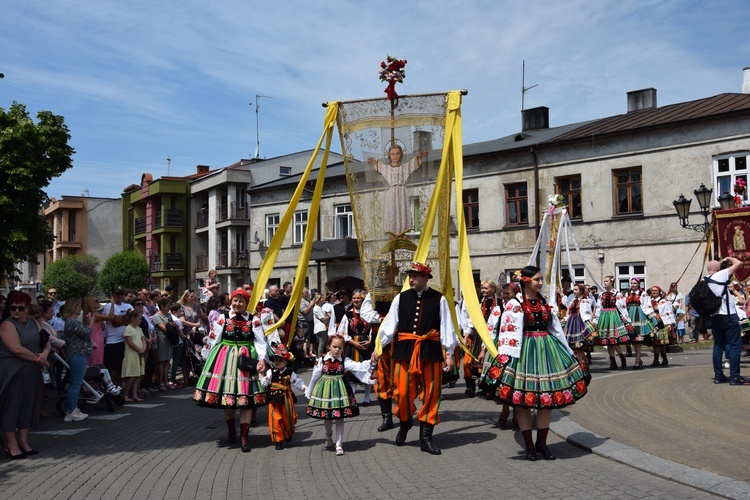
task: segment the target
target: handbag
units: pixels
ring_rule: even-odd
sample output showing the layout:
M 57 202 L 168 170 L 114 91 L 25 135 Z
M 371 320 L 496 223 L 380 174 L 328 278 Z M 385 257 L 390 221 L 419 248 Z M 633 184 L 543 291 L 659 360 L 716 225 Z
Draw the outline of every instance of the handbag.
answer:
M 179 344 L 179 333 L 177 328 L 171 323 L 166 323 L 165 325 L 166 329 L 165 334 L 171 345 L 175 346 Z
M 258 360 L 249 356 L 244 356 L 242 355 L 238 357 L 238 368 L 239 370 L 247 372 L 251 374 L 256 374 L 257 370 Z

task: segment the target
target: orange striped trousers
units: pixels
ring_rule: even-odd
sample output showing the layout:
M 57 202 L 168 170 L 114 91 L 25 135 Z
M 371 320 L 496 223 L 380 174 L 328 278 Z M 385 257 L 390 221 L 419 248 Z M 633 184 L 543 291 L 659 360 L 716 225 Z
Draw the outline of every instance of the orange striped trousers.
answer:
M 393 361 L 391 355 L 391 349 L 383 350 L 377 364 L 376 377 L 377 381 L 374 388 L 377 399 L 386 400 L 393 398 L 393 385 L 392 381 L 393 367 Z
M 393 364 L 393 387 L 394 413 L 401 422 L 409 421 L 416 410 L 415 399 L 418 397 L 422 404 L 417 416 L 419 421 L 434 425 L 440 422 L 438 411 L 441 397 L 443 361 L 421 361 L 422 368 L 421 372 L 413 375 L 409 373 L 410 365 L 410 360 L 395 360 Z

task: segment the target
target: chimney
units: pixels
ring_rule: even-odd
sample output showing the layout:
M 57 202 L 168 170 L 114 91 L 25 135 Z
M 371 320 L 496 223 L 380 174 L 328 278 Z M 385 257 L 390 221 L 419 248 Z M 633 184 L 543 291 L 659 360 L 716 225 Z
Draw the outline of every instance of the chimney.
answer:
M 627 92 L 627 113 L 648 109 L 653 109 L 657 108 L 657 90 L 653 88 L 648 88 L 639 90 Z
M 745 94 L 750 94 L 750 67 L 746 67 L 744 68 L 743 69 L 743 74 L 742 93 Z
M 196 168 L 196 173 L 199 174 L 204 174 L 209 172 L 210 168 L 208 165 L 197 165 Z
M 549 108 L 542 106 L 539 107 L 528 109 L 522 111 L 522 131 L 549 129 Z
M 418 131 L 413 131 L 413 154 L 422 151 L 431 151 L 433 148 L 433 133 L 428 131 Z

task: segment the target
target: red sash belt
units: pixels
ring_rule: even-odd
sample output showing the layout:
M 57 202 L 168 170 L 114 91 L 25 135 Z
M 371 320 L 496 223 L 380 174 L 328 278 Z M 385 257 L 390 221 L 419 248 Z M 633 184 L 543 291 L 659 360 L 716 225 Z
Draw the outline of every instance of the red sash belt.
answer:
M 526 337 L 540 337 L 547 336 L 549 332 L 545 331 L 524 331 L 523 335 Z
M 437 330 L 433 329 L 424 335 L 418 335 L 411 333 L 405 333 L 399 332 L 398 335 L 399 341 L 404 340 L 416 340 L 410 363 L 409 375 L 415 375 L 421 372 L 422 368 L 421 353 L 421 346 L 424 341 L 433 341 L 440 342 L 440 334 Z

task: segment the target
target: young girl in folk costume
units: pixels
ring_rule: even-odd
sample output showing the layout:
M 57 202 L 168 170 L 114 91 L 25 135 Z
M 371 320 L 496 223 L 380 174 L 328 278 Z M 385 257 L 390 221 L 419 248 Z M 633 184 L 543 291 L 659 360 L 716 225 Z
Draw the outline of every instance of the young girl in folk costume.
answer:
M 268 423 L 271 435 L 271 439 L 277 450 L 283 449 L 285 440 L 289 444 L 294 434 L 298 416 L 295 408 L 296 398 L 291 389 L 292 385 L 303 392 L 308 389 L 303 382 L 288 365 L 294 361 L 294 357 L 283 344 L 274 342 L 270 346 L 270 352 L 272 356 L 272 366 L 261 379 L 263 386 L 269 388 L 268 403 Z
M 507 302 L 500 320 L 498 347 L 498 361 L 504 366 L 498 390 L 499 399 L 512 405 L 516 413 L 525 443 L 527 460 L 536 461 L 538 451 L 548 461 L 556 458 L 549 450 L 546 443 L 552 409 L 571 405 L 587 393 L 585 375 L 568 344 L 561 327 L 556 308 L 548 304 L 541 293 L 544 282 L 540 269 L 534 266 L 527 266 L 521 272 L 521 295 Z M 537 437 L 534 444 L 531 433 L 531 409 L 536 409 Z
M 242 289 L 236 289 L 231 295 L 231 310 L 218 318 L 208 336 L 211 347 L 195 390 L 193 398 L 199 406 L 224 409 L 228 430 L 228 442 L 236 442 L 235 411 L 240 409 L 241 448 L 242 452 L 250 452 L 248 436 L 252 415 L 251 410 L 266 402 L 266 392 L 259 381 L 257 373 L 266 372 L 266 339 L 262 329 L 254 329 L 247 307 L 250 298 L 248 292 Z M 240 356 L 257 360 L 256 370 L 249 369 L 238 364 Z
M 590 346 L 593 339 L 596 335 L 596 327 L 593 322 L 593 309 L 583 284 L 577 284 L 572 288 L 573 298 L 567 309 L 566 321 L 564 331 L 569 347 L 573 350 L 579 360 L 583 365 L 585 370 L 588 370 L 588 366 L 586 354 L 587 347 Z
M 632 326 L 630 325 L 624 297 L 614 289 L 614 276 L 605 276 L 603 283 L 604 289 L 599 297 L 598 308 L 598 321 L 597 326 L 598 336 L 594 341 L 595 345 L 607 346 L 610 362 L 610 370 L 617 370 L 617 365 L 614 357 L 615 351 L 619 356 L 623 370 L 626 366 L 626 360 L 619 345 L 627 344 L 631 339 Z
M 648 316 L 654 311 L 648 295 L 640 286 L 640 281 L 637 277 L 630 280 L 630 288 L 626 297 L 626 304 L 631 326 L 633 329 L 633 343 L 635 346 L 635 351 L 636 359 L 634 369 L 641 369 L 643 364 L 641 357 L 642 348 L 643 344 L 650 345 L 652 341 L 651 336 L 653 332 L 654 326 Z
M 370 359 L 357 363 L 343 355 L 345 342 L 343 337 L 336 333 L 328 339 L 328 353 L 323 357 L 318 359 L 314 368 L 311 380 L 305 394 L 309 401 L 307 413 L 310 417 L 324 420 L 326 438 L 325 449 L 334 450 L 334 442 L 332 438 L 332 423 L 336 421 L 336 436 L 335 447 L 336 455 L 344 455 L 343 445 L 344 419 L 359 416 L 359 409 L 349 383 L 345 379 L 345 372 L 353 375 L 363 383 L 370 383 L 371 371 Z
M 653 286 L 650 290 L 650 301 L 653 312 L 651 317 L 655 327 L 653 334 L 654 360 L 650 366 L 654 367 L 660 366 L 669 367 L 666 353 L 666 349 L 670 342 L 671 329 L 675 327 L 675 317 L 671 301 L 666 300 L 665 295 L 661 288 L 657 286 Z M 663 360 L 659 363 L 659 354 Z
M 464 309 L 466 315 L 465 324 L 462 328 L 464 335 L 464 340 L 472 354 L 463 353 L 464 378 L 466 385 L 465 395 L 471 398 L 475 396 L 476 388 L 476 379 L 480 377 L 485 351 L 484 346 L 466 310 Z M 489 320 L 493 310 L 498 305 L 497 298 L 497 286 L 495 282 L 491 280 L 486 280 L 481 283 L 480 289 L 481 291 L 481 310 L 485 323 Z
M 352 299 L 352 307 L 344 314 L 337 333 L 343 337 L 346 343 L 345 356 L 355 362 L 359 362 L 369 360 L 373 352 L 372 337 L 372 329 L 370 323 L 360 315 L 362 305 L 365 298 L 365 291 L 357 289 L 353 292 Z M 365 382 L 365 392 L 362 405 L 366 406 L 371 403 L 370 396 L 372 385 Z M 356 379 L 352 377 L 351 384 L 357 384 Z

